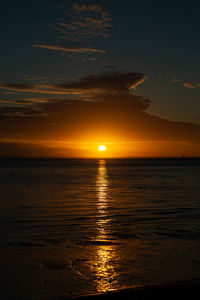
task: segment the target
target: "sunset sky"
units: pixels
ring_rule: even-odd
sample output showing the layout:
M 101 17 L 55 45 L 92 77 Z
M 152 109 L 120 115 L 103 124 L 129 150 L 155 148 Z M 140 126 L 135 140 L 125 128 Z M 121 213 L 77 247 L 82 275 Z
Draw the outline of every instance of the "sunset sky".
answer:
M 0 156 L 73 157 L 107 157 L 200 156 L 200 38 L 200 2 L 196 0 L 186 1 L 119 1 L 109 0 L 68 1 L 55 0 L 41 1 L 12 1 L 1 3 L 1 41 L 0 54 L 1 58 L 0 79 Z M 107 150 L 102 153 L 98 151 L 100 145 L 105 145 Z

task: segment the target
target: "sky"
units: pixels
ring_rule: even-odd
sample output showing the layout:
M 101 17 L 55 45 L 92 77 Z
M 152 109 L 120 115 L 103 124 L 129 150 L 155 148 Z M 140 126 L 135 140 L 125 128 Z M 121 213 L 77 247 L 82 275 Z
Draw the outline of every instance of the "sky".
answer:
M 0 156 L 73 157 L 125 157 L 184 156 L 200 156 L 200 38 L 199 1 L 122 1 L 81 0 L 77 1 L 50 0 L 46 1 L 12 1 L 1 3 L 1 38 L 0 55 L 1 59 L 0 78 Z M 106 145 L 107 150 L 104 154 L 97 152 L 100 144 Z

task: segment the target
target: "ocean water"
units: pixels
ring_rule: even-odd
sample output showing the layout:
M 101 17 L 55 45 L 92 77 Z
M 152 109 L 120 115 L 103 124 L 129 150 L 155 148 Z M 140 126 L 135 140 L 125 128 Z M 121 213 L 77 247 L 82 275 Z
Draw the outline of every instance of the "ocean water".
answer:
M 200 278 L 200 159 L 130 159 L 110 160 L 18 159 L 0 161 L 0 299 L 55 299 L 66 296 L 70 297 L 75 296 L 107 292 L 124 288 L 172 282 Z

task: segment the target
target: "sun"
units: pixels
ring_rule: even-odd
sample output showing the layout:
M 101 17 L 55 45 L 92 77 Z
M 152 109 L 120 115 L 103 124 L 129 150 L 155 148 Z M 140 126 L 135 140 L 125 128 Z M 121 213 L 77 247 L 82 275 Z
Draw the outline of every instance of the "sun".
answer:
M 104 145 L 100 145 L 98 149 L 100 151 L 106 151 L 106 147 Z

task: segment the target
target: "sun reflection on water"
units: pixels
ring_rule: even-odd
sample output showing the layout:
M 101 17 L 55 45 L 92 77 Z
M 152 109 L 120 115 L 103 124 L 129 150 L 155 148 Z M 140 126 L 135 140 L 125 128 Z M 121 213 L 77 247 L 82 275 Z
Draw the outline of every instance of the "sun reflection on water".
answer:
M 101 160 L 99 161 L 98 174 L 96 184 L 97 185 L 98 201 L 98 212 L 101 217 L 102 217 L 107 215 L 107 199 L 108 183 L 106 167 L 106 163 L 105 160 Z
M 115 290 L 116 282 L 116 272 L 114 267 L 117 258 L 116 251 L 116 246 L 111 240 L 110 232 L 109 231 L 110 223 L 108 207 L 108 182 L 106 166 L 106 160 L 100 160 L 99 163 L 97 180 L 96 181 L 98 200 L 98 213 L 97 230 L 96 243 L 97 241 L 96 256 L 96 261 L 94 262 L 95 268 L 97 287 L 97 291 L 101 293 L 101 292 L 105 292 Z

